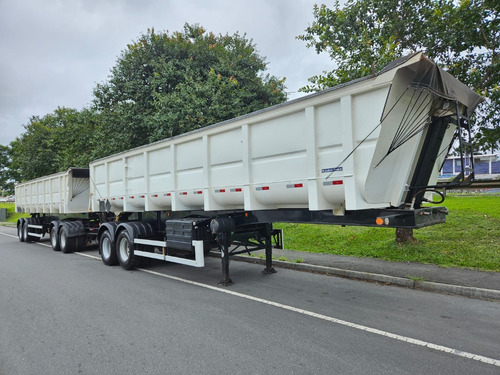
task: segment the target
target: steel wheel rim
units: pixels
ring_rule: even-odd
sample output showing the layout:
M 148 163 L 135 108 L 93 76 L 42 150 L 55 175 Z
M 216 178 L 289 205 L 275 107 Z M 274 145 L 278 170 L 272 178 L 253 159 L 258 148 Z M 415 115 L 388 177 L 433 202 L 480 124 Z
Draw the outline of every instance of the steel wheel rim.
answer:
M 109 259 L 111 255 L 111 243 L 109 239 L 110 238 L 105 237 L 102 241 L 102 246 L 101 248 L 102 254 L 105 259 Z
M 65 232 L 62 232 L 60 238 L 60 246 L 64 249 L 66 247 L 67 237 Z
M 51 244 L 53 248 L 55 248 L 57 244 L 57 235 L 54 229 L 53 230 L 52 228 L 50 237 L 51 241 Z
M 120 257 L 123 261 L 127 261 L 129 259 L 130 251 L 128 242 L 126 238 L 122 238 L 120 241 L 119 245 L 119 249 Z

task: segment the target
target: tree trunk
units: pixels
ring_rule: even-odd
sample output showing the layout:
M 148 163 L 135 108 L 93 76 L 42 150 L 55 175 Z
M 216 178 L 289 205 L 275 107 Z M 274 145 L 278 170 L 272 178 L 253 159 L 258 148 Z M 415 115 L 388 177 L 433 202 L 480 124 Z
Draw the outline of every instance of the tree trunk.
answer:
M 403 228 L 396 228 L 396 242 L 399 244 L 409 243 L 413 243 L 417 242 L 415 238 L 413 236 L 413 229 Z

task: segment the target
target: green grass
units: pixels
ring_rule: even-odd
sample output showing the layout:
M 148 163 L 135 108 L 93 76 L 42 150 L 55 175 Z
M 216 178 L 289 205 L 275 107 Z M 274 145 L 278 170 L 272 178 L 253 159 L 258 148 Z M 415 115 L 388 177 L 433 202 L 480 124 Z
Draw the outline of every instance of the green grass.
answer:
M 13 203 L 0 203 L 0 208 L 7 208 L 7 220 L 3 223 L 16 223 L 18 219 L 18 218 L 25 217 L 29 217 L 29 214 L 20 214 L 15 212 L 15 204 Z
M 500 195 L 476 195 L 472 196 L 448 196 L 444 204 L 450 212 L 445 223 L 424 228 L 414 231 L 415 244 L 398 245 L 395 241 L 395 230 L 386 228 L 344 227 L 329 225 L 292 224 L 278 223 L 274 227 L 283 229 L 286 248 L 296 250 L 317 253 L 325 253 L 361 257 L 368 257 L 394 261 L 404 261 L 436 264 L 445 267 L 459 267 L 493 271 L 500 271 Z

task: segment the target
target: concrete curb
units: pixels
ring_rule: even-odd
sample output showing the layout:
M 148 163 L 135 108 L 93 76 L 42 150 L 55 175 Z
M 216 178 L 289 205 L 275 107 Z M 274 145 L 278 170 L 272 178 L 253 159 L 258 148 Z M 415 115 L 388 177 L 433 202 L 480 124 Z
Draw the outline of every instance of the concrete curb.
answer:
M 471 298 L 494 300 L 500 300 L 500 291 L 488 289 L 455 285 L 426 281 L 415 280 L 408 278 L 398 277 L 380 274 L 322 266 L 303 263 L 294 263 L 276 260 L 273 260 L 273 266 L 283 268 L 306 272 L 327 274 L 328 275 L 344 277 L 354 279 L 382 283 L 402 287 L 440 293 L 463 296 Z M 265 259 L 243 256 L 231 256 L 230 260 L 240 261 L 250 263 L 265 265 Z

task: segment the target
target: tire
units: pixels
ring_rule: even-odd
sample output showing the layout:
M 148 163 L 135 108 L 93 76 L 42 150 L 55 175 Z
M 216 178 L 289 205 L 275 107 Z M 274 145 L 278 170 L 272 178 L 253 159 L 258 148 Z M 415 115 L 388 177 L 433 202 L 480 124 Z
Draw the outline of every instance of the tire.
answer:
M 24 231 L 24 220 L 20 220 L 17 226 L 17 234 L 20 242 L 25 242 Z
M 25 220 L 23 224 L 23 233 L 24 241 L 28 243 L 31 242 L 33 242 L 33 237 L 28 234 L 28 230 L 29 230 L 28 226 L 29 222 L 28 220 Z
M 118 263 L 117 255 L 114 243 L 113 242 L 111 234 L 108 230 L 105 230 L 99 240 L 99 251 L 101 255 L 101 258 L 104 264 L 110 266 L 117 265 Z
M 61 249 L 59 239 L 59 234 L 56 228 L 54 227 L 52 227 L 50 233 L 50 240 L 52 247 L 53 250 L 56 251 L 61 251 Z
M 74 237 L 73 251 L 78 251 L 84 248 L 85 244 L 85 237 Z
M 121 267 L 127 270 L 131 270 L 137 267 L 140 263 L 140 259 L 134 255 L 133 245 L 133 241 L 128 232 L 124 229 L 118 236 L 116 243 L 116 254 Z
M 63 225 L 59 231 L 59 242 L 60 250 L 64 253 L 70 253 L 74 251 L 75 249 L 75 238 L 69 238 L 67 229 L 66 229 Z

